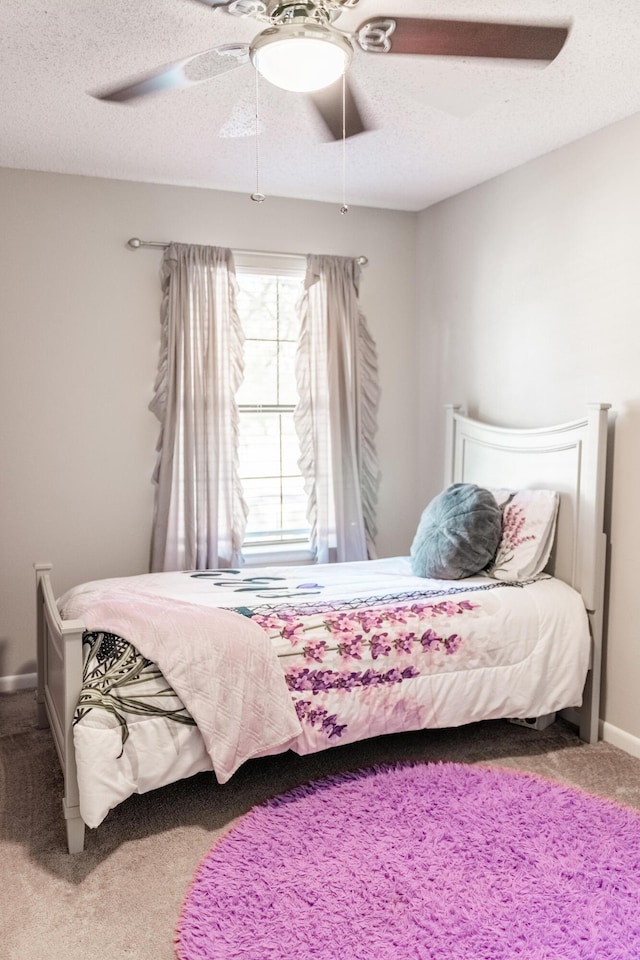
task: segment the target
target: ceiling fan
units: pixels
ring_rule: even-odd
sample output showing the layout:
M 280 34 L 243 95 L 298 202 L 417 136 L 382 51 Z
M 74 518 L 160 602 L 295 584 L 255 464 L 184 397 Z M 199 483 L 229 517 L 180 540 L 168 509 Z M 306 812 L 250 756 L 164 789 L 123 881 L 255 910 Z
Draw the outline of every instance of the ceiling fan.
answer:
M 358 5 L 359 0 L 196 0 L 235 17 L 250 17 L 266 25 L 250 43 L 225 43 L 159 68 L 117 87 L 93 94 L 103 101 L 125 102 L 164 90 L 185 88 L 209 80 L 250 62 L 267 81 L 285 89 L 308 93 L 333 138 L 351 137 L 367 129 L 351 86 L 343 77 L 356 51 L 379 56 L 396 55 L 497 58 L 551 62 L 560 53 L 569 32 L 565 26 L 467 21 L 393 16 L 382 16 L 364 20 L 352 34 L 333 25 L 343 12 Z

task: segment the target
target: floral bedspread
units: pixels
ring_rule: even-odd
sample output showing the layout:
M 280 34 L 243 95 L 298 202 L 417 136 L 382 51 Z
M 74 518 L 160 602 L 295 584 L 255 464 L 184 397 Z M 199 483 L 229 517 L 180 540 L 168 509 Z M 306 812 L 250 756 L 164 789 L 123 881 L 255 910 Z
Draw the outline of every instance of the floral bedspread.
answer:
M 58 602 L 63 616 L 76 617 L 89 600 L 120 590 L 224 608 L 253 621 L 268 635 L 302 732 L 280 748 L 304 754 L 360 739 L 407 730 L 453 726 L 485 719 L 539 715 L 580 703 L 589 658 L 589 635 L 586 614 L 579 594 L 561 582 L 548 577 L 529 584 L 504 584 L 483 576 L 455 582 L 431 581 L 412 577 L 408 558 L 337 565 L 156 574 L 90 583 L 76 588 Z M 120 636 L 95 630 L 85 633 L 85 683 L 78 705 L 74 730 L 83 819 L 90 826 L 97 826 L 109 809 L 133 792 L 140 792 L 212 767 L 202 739 L 187 710 L 155 665 Z
M 252 618 L 268 633 L 280 658 L 298 717 L 307 728 L 303 735 L 310 749 L 321 749 L 322 739 L 347 741 L 354 738 L 347 720 L 349 694 L 361 694 L 369 704 L 375 699 L 377 711 L 391 706 L 397 716 L 399 701 L 407 695 L 408 681 L 443 670 L 463 668 L 464 663 L 482 657 L 466 624 L 482 610 L 481 602 L 470 598 L 469 594 L 494 588 L 495 584 L 486 583 L 464 588 L 467 598 L 455 599 L 450 594 L 460 593 L 460 588 L 450 587 L 433 600 L 395 595 L 364 600 L 356 598 L 347 605 L 338 601 L 252 613 Z

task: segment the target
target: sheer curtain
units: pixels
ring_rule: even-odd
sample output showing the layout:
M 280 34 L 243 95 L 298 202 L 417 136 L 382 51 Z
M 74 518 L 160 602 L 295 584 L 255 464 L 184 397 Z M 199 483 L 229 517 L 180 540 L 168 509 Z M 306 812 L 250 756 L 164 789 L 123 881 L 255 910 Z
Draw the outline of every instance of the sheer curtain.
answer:
M 161 422 L 155 473 L 156 492 L 151 551 L 151 571 L 228 567 L 238 564 L 246 524 L 247 510 L 238 475 L 238 412 L 235 395 L 243 376 L 243 334 L 236 308 L 236 281 L 232 252 L 226 248 L 173 244 L 165 250 L 162 272 L 161 350 L 153 400 L 149 406 Z
M 304 294 L 299 305 L 302 325 L 296 359 L 296 375 L 300 400 L 295 412 L 295 421 L 301 448 L 301 467 L 309 500 L 312 550 L 318 563 L 374 558 L 375 518 L 379 473 L 374 442 L 379 394 L 376 348 L 358 303 L 360 267 L 356 259 L 328 256 L 308 255 Z

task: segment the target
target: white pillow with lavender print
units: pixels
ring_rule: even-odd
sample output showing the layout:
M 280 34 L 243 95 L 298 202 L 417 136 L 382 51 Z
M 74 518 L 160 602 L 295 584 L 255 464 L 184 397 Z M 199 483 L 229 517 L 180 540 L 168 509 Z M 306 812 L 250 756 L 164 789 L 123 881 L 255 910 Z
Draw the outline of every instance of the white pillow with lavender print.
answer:
M 559 498 L 554 490 L 524 490 L 516 491 L 493 489 L 491 491 L 503 513 L 502 533 L 495 558 L 486 570 L 487 574 L 496 580 L 507 581 L 529 580 L 540 574 L 548 562 L 554 540 Z

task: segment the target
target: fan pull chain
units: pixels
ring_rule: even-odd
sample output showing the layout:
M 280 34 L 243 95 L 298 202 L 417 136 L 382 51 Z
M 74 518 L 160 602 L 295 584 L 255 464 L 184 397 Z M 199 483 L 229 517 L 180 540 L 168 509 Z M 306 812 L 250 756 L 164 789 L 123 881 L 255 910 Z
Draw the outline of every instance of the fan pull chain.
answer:
M 342 204 L 340 208 L 340 214 L 346 215 L 349 210 L 346 200 L 346 71 L 343 70 L 342 79 Z
M 256 191 L 250 195 L 251 200 L 259 204 L 263 202 L 267 198 L 264 194 L 260 192 L 260 169 L 259 146 L 259 72 L 256 68 L 255 73 L 255 160 L 256 182 Z

